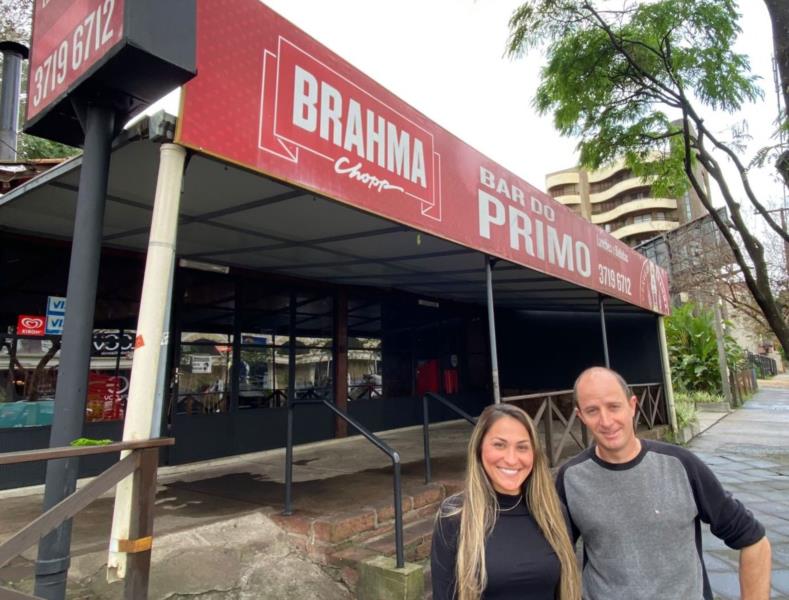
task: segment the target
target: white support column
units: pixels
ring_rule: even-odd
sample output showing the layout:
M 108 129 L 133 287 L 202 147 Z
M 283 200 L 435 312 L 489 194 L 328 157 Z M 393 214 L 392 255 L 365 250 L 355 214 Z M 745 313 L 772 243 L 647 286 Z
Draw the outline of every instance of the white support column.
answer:
M 665 330 L 664 317 L 660 316 L 657 318 L 658 324 L 658 333 L 661 359 L 663 368 L 664 380 L 664 393 L 666 400 L 669 422 L 673 432 L 677 432 L 677 424 L 673 390 L 667 344 Z
M 141 298 L 128 399 L 124 427 L 123 440 L 144 440 L 150 437 L 153 421 L 161 416 L 154 413 L 158 366 L 161 356 L 166 309 L 169 305 L 170 277 L 175 258 L 178 217 L 186 152 L 183 147 L 168 143 L 160 147 L 160 161 Z M 130 529 L 132 476 L 117 484 L 108 562 L 108 581 L 114 581 L 125 577 L 127 555 L 117 551 L 118 541 L 128 539 Z

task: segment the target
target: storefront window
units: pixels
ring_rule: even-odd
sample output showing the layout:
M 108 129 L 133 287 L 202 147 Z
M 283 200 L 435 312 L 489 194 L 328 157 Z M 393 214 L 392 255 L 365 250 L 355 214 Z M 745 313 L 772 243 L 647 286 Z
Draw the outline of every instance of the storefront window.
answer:
M 33 338 L 8 338 L 3 342 L 0 357 L 0 364 L 3 368 L 3 376 L 0 380 L 2 387 L 0 394 L 0 428 L 50 425 L 52 421 L 60 344 L 59 338 L 41 337 Z
M 297 399 L 316 399 L 331 398 L 332 394 L 333 371 L 332 354 L 332 338 L 296 337 L 295 364 L 295 393 Z
M 241 360 L 238 371 L 238 404 L 240 409 L 251 408 L 271 408 L 285 406 L 287 399 L 288 377 L 288 337 L 251 333 L 242 333 L 240 353 Z
M 60 356 L 61 342 L 60 336 L 20 337 L 8 335 L 0 345 L 0 427 L 50 426 L 53 418 Z M 93 331 L 87 396 L 85 400 L 85 419 L 89 422 L 123 419 L 128 395 L 134 337 L 134 332 L 108 329 L 101 329 Z
M 129 391 L 135 332 L 110 329 L 98 329 L 93 332 L 91 355 L 91 368 L 88 381 L 88 395 L 86 405 L 86 421 L 92 422 L 99 421 L 123 420 Z
M 180 414 L 200 414 L 223 413 L 228 411 L 230 390 L 229 381 L 233 340 L 232 335 L 216 333 L 184 332 L 181 336 L 180 353 L 178 371 L 178 394 L 176 406 L 176 412 Z
M 368 400 L 381 397 L 383 388 L 382 381 L 382 346 L 380 338 L 355 338 L 348 339 L 348 397 L 350 401 Z

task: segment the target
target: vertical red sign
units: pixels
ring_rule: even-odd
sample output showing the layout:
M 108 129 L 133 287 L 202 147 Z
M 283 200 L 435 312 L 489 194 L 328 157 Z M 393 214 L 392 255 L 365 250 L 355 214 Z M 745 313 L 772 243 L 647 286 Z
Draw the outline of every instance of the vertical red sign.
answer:
M 46 319 L 44 315 L 19 315 L 17 323 L 17 335 L 34 336 L 44 336 Z
M 95 65 L 122 39 L 123 27 L 124 0 L 35 0 L 33 19 L 32 45 L 28 84 L 27 121 L 29 121 L 62 96 Z

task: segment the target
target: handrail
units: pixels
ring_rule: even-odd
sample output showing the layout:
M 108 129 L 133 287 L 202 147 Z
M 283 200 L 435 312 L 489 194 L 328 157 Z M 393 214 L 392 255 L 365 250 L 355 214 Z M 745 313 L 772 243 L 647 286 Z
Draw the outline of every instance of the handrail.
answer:
M 501 398 L 502 402 L 511 402 L 515 401 L 532 399 L 545 397 L 549 395 L 554 396 L 558 396 L 567 394 L 571 394 L 575 391 L 572 389 L 565 390 L 551 391 L 544 392 L 540 392 L 522 395 L 511 396 L 503 397 Z
M 153 510 L 156 488 L 156 474 L 159 448 L 175 444 L 174 438 L 155 438 L 153 439 L 111 443 L 103 446 L 62 447 L 0 454 L 0 464 L 13 464 L 118 452 L 124 450 L 131 450 L 130 454 L 112 465 L 85 485 L 62 500 L 0 544 L 0 567 L 22 553 L 62 523 L 72 517 L 126 477 L 133 476 L 132 490 L 133 512 L 131 521 L 130 540 L 120 540 L 124 542 L 142 542 L 139 548 L 129 555 L 125 583 L 125 597 L 136 598 L 147 597 L 153 520 Z M 20 595 L 12 596 L 13 591 L 0 586 L 0 597 L 38 598 L 34 596 Z
M 99 454 L 111 453 L 120 451 L 169 446 L 174 444 L 174 438 L 155 438 L 147 440 L 139 440 L 116 442 L 104 445 L 88 446 L 71 446 L 11 452 L 0 454 L 0 465 L 5 465 L 65 458 L 71 458 Z
M 454 403 L 435 393 L 431 392 L 427 392 L 423 397 L 423 442 L 425 470 L 425 483 L 430 483 L 432 476 L 432 470 L 430 456 L 429 427 L 429 411 L 428 400 L 431 398 L 439 402 L 473 425 L 476 425 L 477 418 L 473 417 L 464 411 Z
M 292 516 L 292 470 L 293 458 L 292 454 L 293 436 L 293 417 L 296 405 L 307 404 L 322 404 L 328 408 L 337 416 L 349 424 L 371 443 L 383 452 L 391 459 L 393 467 L 393 484 L 395 528 L 396 568 L 404 568 L 403 520 L 402 511 L 401 464 L 399 453 L 344 411 L 338 408 L 326 398 L 310 400 L 297 400 L 289 403 L 288 408 L 289 413 L 287 438 L 285 483 L 286 488 L 284 516 Z

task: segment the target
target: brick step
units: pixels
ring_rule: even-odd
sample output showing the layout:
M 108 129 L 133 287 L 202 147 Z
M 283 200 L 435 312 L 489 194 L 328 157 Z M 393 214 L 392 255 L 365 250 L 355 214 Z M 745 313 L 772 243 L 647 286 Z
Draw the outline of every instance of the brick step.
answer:
M 405 559 L 410 562 L 418 562 L 429 556 L 431 539 L 435 521 L 434 517 L 438 506 L 432 507 L 432 514 L 403 525 L 403 542 Z M 359 543 L 361 547 L 371 550 L 377 555 L 394 556 L 396 552 L 394 531 L 383 534 L 379 534 Z
M 381 556 L 393 557 L 396 553 L 394 535 L 394 531 L 384 534 L 371 536 L 366 540 L 357 540 L 350 544 L 329 554 L 327 558 L 328 566 L 336 570 L 341 581 L 353 591 L 356 587 L 359 575 L 359 564 L 367 560 Z M 406 562 L 426 564 L 429 571 L 429 555 L 434 521 L 431 515 L 404 525 L 403 531 L 404 553 Z M 430 583 L 428 579 L 426 585 L 428 590 Z M 438 503 L 434 507 L 437 511 Z
M 292 516 L 272 515 L 273 519 L 285 530 L 293 544 L 303 550 L 308 557 L 323 565 L 354 592 L 359 576 L 359 565 L 364 561 L 380 556 L 395 556 L 394 515 L 393 503 L 390 499 L 353 510 L 330 514 L 323 514 L 297 509 Z M 402 498 L 405 558 L 407 562 L 423 562 L 429 556 L 431 539 L 435 516 L 442 500 L 460 489 L 461 483 L 455 480 L 409 486 L 403 493 Z
M 394 529 L 394 513 L 393 502 L 389 500 L 352 510 L 331 514 L 321 514 L 309 511 L 297 510 L 290 516 L 276 515 L 272 517 L 287 533 L 293 536 L 306 538 L 310 543 L 337 546 L 356 539 L 362 536 L 383 534 Z M 449 493 L 454 493 L 456 487 L 453 481 L 449 484 L 437 483 L 413 486 L 402 494 L 402 506 L 404 523 L 420 519 L 427 515 L 434 515 L 438 505 Z

